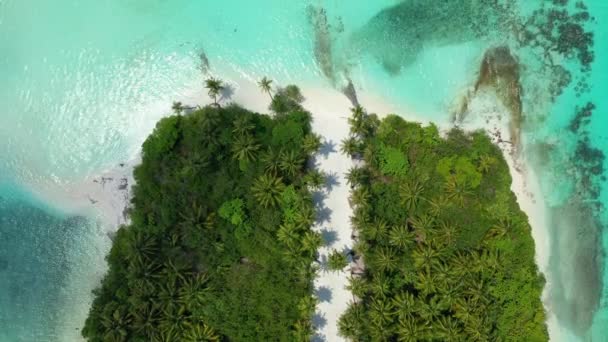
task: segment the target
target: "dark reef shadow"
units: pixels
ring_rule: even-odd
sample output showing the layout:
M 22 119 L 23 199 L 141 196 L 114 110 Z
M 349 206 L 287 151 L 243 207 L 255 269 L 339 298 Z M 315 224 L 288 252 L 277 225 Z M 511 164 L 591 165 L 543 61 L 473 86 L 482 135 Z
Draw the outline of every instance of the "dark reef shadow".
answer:
M 0 272 L 4 271 L 8 269 L 9 265 L 8 261 L 2 258 L 0 258 Z

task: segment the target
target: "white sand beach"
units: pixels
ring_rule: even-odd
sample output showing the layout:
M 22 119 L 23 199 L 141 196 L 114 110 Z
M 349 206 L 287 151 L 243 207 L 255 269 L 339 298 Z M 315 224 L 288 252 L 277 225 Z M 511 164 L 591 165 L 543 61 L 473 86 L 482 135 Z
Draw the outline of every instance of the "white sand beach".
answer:
M 545 307 L 547 318 L 547 324 L 551 341 L 564 341 L 566 332 L 561 329 L 551 308 L 551 300 L 550 296 L 551 286 L 548 274 L 550 272 L 549 265 L 551 237 L 547 225 L 547 208 L 536 173 L 526 160 L 526 153 L 525 149 L 515 153 L 510 142 L 509 117 L 508 110 L 497 103 L 491 94 L 480 93 L 470 104 L 470 116 L 465 119 L 462 128 L 466 130 L 485 129 L 502 151 L 509 168 L 512 179 L 511 189 L 516 196 L 520 209 L 526 213 L 530 225 L 532 229 L 531 233 L 535 243 L 535 260 L 540 272 L 544 274 L 548 281 L 543 291 L 542 300 Z

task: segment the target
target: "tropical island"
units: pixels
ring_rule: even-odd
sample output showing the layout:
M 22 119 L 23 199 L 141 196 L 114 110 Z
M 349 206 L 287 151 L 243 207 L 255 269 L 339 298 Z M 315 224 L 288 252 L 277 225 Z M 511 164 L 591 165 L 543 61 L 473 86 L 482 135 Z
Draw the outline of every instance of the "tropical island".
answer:
M 315 280 L 332 273 L 350 279 L 346 289 L 352 294 L 352 303 L 335 323 L 342 337 L 354 341 L 473 341 L 478 340 L 547 341 L 544 310 L 540 298 L 544 282 L 534 262 L 534 245 L 526 215 L 520 209 L 510 188 L 511 175 L 499 148 L 482 131 L 467 133 L 454 128 L 443 137 L 436 126 L 408 122 L 392 114 L 381 120 L 358 105 L 352 109 L 341 150 L 352 158 L 354 167 L 344 177 L 350 187 L 354 247 L 350 250 L 333 249 L 315 227 L 320 209 L 313 196 L 327 183 L 327 176 L 317 168 L 313 160 L 324 139 L 313 131 L 313 115 L 302 107 L 304 98 L 296 85 L 271 91 L 271 81 L 265 78 L 258 85 L 270 98 L 270 115 L 254 113 L 235 104 L 220 105 L 221 79 L 209 78 L 205 84 L 213 103 L 202 108 L 186 107 L 177 101 L 173 106 L 174 115 L 161 120 L 142 146 L 142 163 L 133 170 L 135 179 L 129 224 L 121 227 L 113 238 L 113 247 L 107 258 L 109 270 L 98 289 L 82 334 L 88 341 L 310 341 L 319 331 L 316 309 L 321 300 Z M 338 296 L 330 306 L 351 300 Z M 323 245 L 330 251 L 321 257 L 319 251 Z
M 216 99 L 222 81 L 211 79 L 206 82 L 214 104 L 181 116 L 184 109 L 179 103 L 174 104 L 175 115 L 162 119 L 142 146 L 142 163 L 133 171 L 137 184 L 133 190 L 131 223 L 118 230 L 108 257 L 109 271 L 98 289 L 82 334 L 90 341 L 309 341 L 312 331 L 310 319 L 316 303 L 312 294 L 313 260 L 322 238 L 310 229 L 315 216 L 310 190 L 323 182 L 323 175 L 306 168 L 308 158 L 320 147 L 319 137 L 313 134 L 310 127 L 311 115 L 300 106 L 301 96 L 297 87 L 288 86 L 274 96 L 272 102 L 273 116 L 257 114 L 235 105 L 221 107 Z
M 443 138 L 434 124 L 423 126 L 392 115 L 380 120 L 374 115 L 367 115 L 361 107 L 354 109 L 350 120 L 351 136 L 342 143 L 343 150 L 362 162 L 346 176 L 354 188 L 351 198 L 355 211 L 352 219 L 358 239 L 354 248 L 364 267 L 364 271 L 350 277 L 350 288 L 356 298 L 339 322 L 342 335 L 356 341 L 547 341 L 548 337 L 543 306 L 540 299 L 544 281 L 534 262 L 534 246 L 527 217 L 520 209 L 510 188 L 512 180 L 506 163 L 499 148 L 481 131 L 466 133 L 454 127 Z

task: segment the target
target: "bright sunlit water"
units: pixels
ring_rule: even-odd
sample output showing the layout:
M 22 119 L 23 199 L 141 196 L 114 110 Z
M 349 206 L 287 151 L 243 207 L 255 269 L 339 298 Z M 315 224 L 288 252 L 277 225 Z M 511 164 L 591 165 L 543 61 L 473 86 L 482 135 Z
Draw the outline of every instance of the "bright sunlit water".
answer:
M 203 93 L 201 71 L 203 53 L 213 74 L 235 73 L 246 79 L 257 79 L 266 74 L 280 83 L 342 87 L 349 77 L 357 90 L 373 93 L 418 117 L 445 122 L 452 103 L 474 80 L 485 48 L 511 43 L 513 39 L 487 24 L 484 39 L 474 39 L 464 24 L 479 15 L 475 0 L 450 1 L 443 12 L 426 6 L 423 0 L 406 0 L 413 7 L 390 21 L 379 12 L 402 2 L 395 0 L 224 1 L 166 0 L 54 0 L 0 0 L 0 207 L 0 341 L 76 341 L 91 299 L 90 292 L 105 270 L 103 256 L 111 245 L 105 228 L 96 223 L 95 217 L 66 215 L 61 189 L 133 158 L 158 119 L 169 112 L 172 101 Z M 585 1 L 596 20 L 587 26 L 595 32 L 595 62 L 588 80 L 592 90 L 576 98 L 573 84 L 554 104 L 535 96 L 544 78 L 531 72 L 535 60 L 522 50 L 520 57 L 524 72 L 525 149 L 540 178 L 545 199 L 550 207 L 549 232 L 553 238 L 550 282 L 557 285 L 551 306 L 557 311 L 561 326 L 597 341 L 608 340 L 608 304 L 604 289 L 602 251 L 608 250 L 608 240 L 597 221 L 607 222 L 605 211 L 589 208 L 592 202 L 608 203 L 608 187 L 605 176 L 594 175 L 592 182 L 602 184 L 601 200 L 575 182 L 577 171 L 586 168 L 576 147 L 585 136 L 568 128 L 577 107 L 591 101 L 597 106 L 587 127 L 588 145 L 608 153 L 608 99 L 608 5 L 602 0 Z M 528 10 L 538 7 L 542 0 L 523 2 Z M 593 326 L 579 318 L 594 312 Z M 325 30 L 315 30 L 315 24 L 327 20 Z M 327 65 L 319 61 L 319 53 L 331 62 Z M 319 44 L 319 34 L 328 40 Z M 589 214 L 582 221 L 579 213 Z

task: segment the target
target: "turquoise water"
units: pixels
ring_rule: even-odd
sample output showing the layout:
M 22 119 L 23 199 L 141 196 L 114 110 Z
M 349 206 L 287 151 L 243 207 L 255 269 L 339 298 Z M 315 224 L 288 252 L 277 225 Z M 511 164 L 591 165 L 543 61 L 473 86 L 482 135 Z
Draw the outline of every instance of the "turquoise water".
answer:
M 592 89 L 577 98 L 573 83 L 554 103 L 545 98 L 546 74 L 537 72 L 538 50 L 517 48 L 513 38 L 498 25 L 480 19 L 494 17 L 489 9 L 473 5 L 481 1 L 451 1 L 434 4 L 421 0 L 342 1 L 338 0 L 285 1 L 279 0 L 254 1 L 134 0 L 80 1 L 0 0 L 0 109 L 0 337 L 0 341 L 66 341 L 75 340 L 90 297 L 87 293 L 104 271 L 103 256 L 111 241 L 94 218 L 65 215 L 62 190 L 136 155 L 140 145 L 159 118 L 168 112 L 172 101 L 202 93 L 200 54 L 205 53 L 211 71 L 219 75 L 235 73 L 246 79 L 257 79 L 266 74 L 278 82 L 341 87 L 350 79 L 357 90 L 379 94 L 387 101 L 427 119 L 447 122 L 450 105 L 474 80 L 485 48 L 507 43 L 522 61 L 525 121 L 523 127 L 525 148 L 540 177 L 544 196 L 550 206 L 550 232 L 554 239 L 551 261 L 554 288 L 553 305 L 561 325 L 575 334 L 596 341 L 606 341 L 608 321 L 607 301 L 601 252 L 608 249 L 608 237 L 599 233 L 608 219 L 595 203 L 608 203 L 608 182 L 589 170 L 596 162 L 593 155 L 577 149 L 586 136 L 587 146 L 608 152 L 607 124 L 608 26 L 608 6 L 602 0 L 585 1 L 596 20 L 585 25 L 595 33 L 595 62 L 587 79 Z M 596 106 L 589 124 L 575 132 L 569 129 L 577 105 L 583 105 L 591 100 Z M 522 1 L 523 7 L 513 9 L 514 13 L 528 13 L 546 1 Z M 575 62 L 565 60 L 575 79 L 580 75 Z M 596 185 L 602 188 L 598 199 L 592 191 Z

